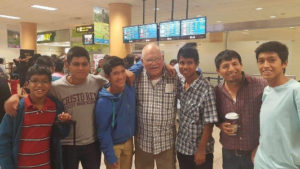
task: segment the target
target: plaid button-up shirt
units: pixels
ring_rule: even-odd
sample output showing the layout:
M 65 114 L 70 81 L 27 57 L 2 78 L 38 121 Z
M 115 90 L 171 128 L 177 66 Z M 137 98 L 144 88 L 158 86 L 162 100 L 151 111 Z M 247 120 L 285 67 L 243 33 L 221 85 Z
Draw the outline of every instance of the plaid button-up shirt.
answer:
M 240 150 L 249 151 L 254 149 L 258 145 L 259 139 L 259 115 L 260 109 L 262 102 L 262 94 L 267 82 L 261 78 L 258 78 L 246 75 L 243 72 L 243 83 L 236 96 L 236 101 L 233 100 L 231 96 L 225 88 L 224 83 L 220 83 L 216 88 L 217 110 L 218 108 L 219 121 L 224 123 L 225 119 L 225 115 L 230 112 L 235 112 L 239 114 L 239 118 L 238 123 L 239 127 L 238 130 L 237 135 L 233 136 L 226 135 L 225 133 L 221 132 L 220 137 L 220 141 L 224 148 L 231 150 Z
M 160 80 L 154 86 L 152 83 L 145 70 L 143 70 L 140 76 L 136 80 L 137 107 L 137 124 L 136 137 L 137 145 L 144 151 L 149 153 L 158 154 L 164 151 L 170 149 L 174 145 L 176 134 L 175 122 L 176 108 L 176 97 L 178 90 L 179 81 L 178 77 L 171 77 L 164 69 L 163 74 Z
M 181 107 L 179 115 L 179 126 L 178 133 L 176 141 L 176 150 L 181 153 L 187 155 L 194 155 L 200 142 L 204 127 L 204 125 L 218 122 L 218 117 L 216 108 L 215 95 L 214 90 L 207 80 L 203 78 L 202 73 L 192 84 L 187 90 L 184 89 L 184 85 L 182 84 L 179 91 L 179 98 Z M 211 137 L 208 142 L 206 148 L 206 153 L 213 153 L 214 139 Z

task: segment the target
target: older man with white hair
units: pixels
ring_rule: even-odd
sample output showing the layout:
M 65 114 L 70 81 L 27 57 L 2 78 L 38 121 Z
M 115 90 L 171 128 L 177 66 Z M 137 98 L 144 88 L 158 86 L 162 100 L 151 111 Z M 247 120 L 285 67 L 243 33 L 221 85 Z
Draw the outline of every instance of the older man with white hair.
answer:
M 154 160 L 157 166 L 157 169 L 175 169 L 175 152 L 174 148 L 176 131 L 175 126 L 176 102 L 177 91 L 179 83 L 178 77 L 169 75 L 165 67 L 164 58 L 161 51 L 157 45 L 153 44 L 147 44 L 142 51 L 142 62 L 144 69 L 136 79 L 137 107 L 137 126 L 135 148 L 136 146 L 135 163 L 136 169 L 154 169 Z

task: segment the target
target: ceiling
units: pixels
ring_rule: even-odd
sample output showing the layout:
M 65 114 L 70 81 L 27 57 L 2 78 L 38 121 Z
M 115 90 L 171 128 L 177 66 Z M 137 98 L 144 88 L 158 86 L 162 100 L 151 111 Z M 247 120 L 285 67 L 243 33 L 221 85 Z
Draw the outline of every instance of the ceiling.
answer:
M 21 20 L 13 20 L 0 18 L 0 24 L 8 24 L 8 27 L 18 27 L 20 22 L 30 22 L 37 23 L 38 27 L 38 32 L 44 31 L 64 29 L 74 28 L 74 26 L 91 24 L 93 21 L 93 7 L 95 6 L 107 8 L 109 3 L 115 3 L 119 2 L 124 3 L 128 3 L 132 5 L 132 25 L 143 24 L 143 10 L 143 0 L 52 0 L 48 1 L 42 0 L 0 0 L 0 15 L 8 15 L 21 17 Z M 276 16 L 276 19 L 282 19 L 287 18 L 300 17 L 300 0 L 189 0 L 189 8 L 188 17 L 207 16 L 208 24 L 246 22 L 260 20 L 271 20 L 270 16 Z M 157 22 L 169 20 L 171 19 L 171 12 L 172 0 L 157 0 L 157 6 L 159 9 L 157 12 Z M 174 19 L 182 19 L 186 17 L 186 0 L 174 0 Z M 154 0 L 145 0 L 145 23 L 150 23 L 154 22 Z M 34 4 L 48 6 L 58 8 L 58 11 L 47 11 L 29 7 Z M 261 7 L 264 9 L 257 12 L 256 7 Z

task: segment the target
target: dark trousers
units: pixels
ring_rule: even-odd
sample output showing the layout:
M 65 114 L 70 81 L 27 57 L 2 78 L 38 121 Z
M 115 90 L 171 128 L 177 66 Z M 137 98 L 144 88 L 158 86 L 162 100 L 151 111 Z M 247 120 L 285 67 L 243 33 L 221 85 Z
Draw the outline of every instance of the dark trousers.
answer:
M 100 167 L 101 154 L 99 145 L 98 141 L 94 142 L 94 143 L 86 145 L 78 145 L 74 146 L 70 145 L 63 145 L 62 148 L 63 163 L 64 169 L 78 169 L 79 163 L 80 162 L 81 162 L 83 169 L 99 169 Z
M 206 160 L 204 164 L 200 165 L 196 165 L 194 161 L 194 155 L 185 155 L 178 152 L 177 151 L 177 156 L 179 164 L 180 169 L 213 169 L 213 154 L 207 154 L 206 156 Z
M 252 151 L 248 151 L 230 150 L 222 148 L 223 162 L 223 169 L 254 169 L 253 164 L 251 160 L 251 155 Z

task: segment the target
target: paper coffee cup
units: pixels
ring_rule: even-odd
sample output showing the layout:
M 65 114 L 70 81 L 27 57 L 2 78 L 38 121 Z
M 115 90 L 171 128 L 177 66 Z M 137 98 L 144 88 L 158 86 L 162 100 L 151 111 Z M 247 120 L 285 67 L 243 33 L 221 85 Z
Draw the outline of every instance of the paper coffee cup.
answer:
M 234 132 L 234 133 L 236 133 L 231 135 L 236 135 L 238 127 L 238 124 L 239 114 L 238 114 L 235 112 L 230 112 L 226 114 L 225 117 L 226 121 L 229 121 L 227 122 L 231 123 L 232 128 L 234 128 Z

